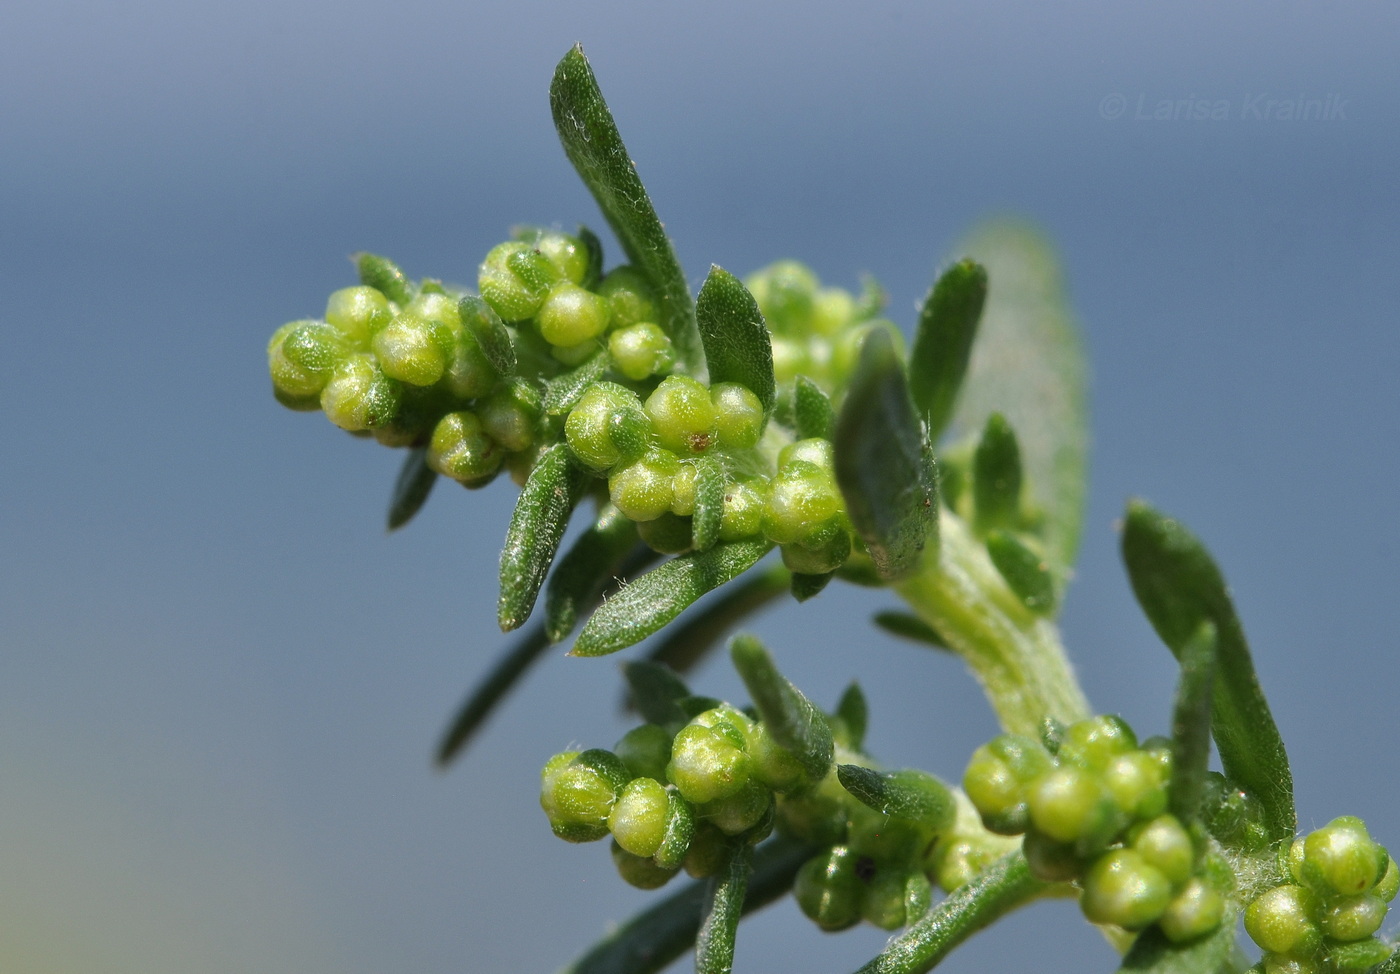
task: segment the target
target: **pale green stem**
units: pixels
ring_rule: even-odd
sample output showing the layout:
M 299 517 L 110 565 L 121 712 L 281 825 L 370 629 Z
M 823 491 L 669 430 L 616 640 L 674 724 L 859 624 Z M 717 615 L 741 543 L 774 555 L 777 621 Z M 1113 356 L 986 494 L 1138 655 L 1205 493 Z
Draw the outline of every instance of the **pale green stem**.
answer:
M 1061 645 L 1057 628 L 1051 621 L 1028 610 L 1006 584 L 981 545 L 957 515 L 943 509 L 940 524 L 941 542 L 914 574 L 896 583 L 894 589 L 968 664 L 984 690 L 1005 731 L 1036 736 L 1046 715 L 1068 724 L 1090 715 L 1087 701 Z

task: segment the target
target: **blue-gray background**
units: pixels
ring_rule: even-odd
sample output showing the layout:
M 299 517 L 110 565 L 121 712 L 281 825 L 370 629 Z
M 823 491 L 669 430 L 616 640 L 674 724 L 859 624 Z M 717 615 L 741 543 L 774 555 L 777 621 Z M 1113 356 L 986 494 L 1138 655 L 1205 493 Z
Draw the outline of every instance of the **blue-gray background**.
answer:
M 805 3 L 585 9 L 579 4 L 222 2 L 10 3 L 0 14 L 0 265 L 5 427 L 0 502 L 0 968 L 24 972 L 546 972 L 648 898 L 613 877 L 605 848 L 553 841 L 534 806 L 537 766 L 567 744 L 607 745 L 622 731 L 613 661 L 550 660 L 490 727 L 478 750 L 446 775 L 430 769 L 430 748 L 460 696 L 503 643 L 493 624 L 495 557 L 514 494 L 507 482 L 471 494 L 444 486 L 407 531 L 386 537 L 380 520 L 399 457 L 273 404 L 265 374 L 264 339 L 283 320 L 319 313 L 327 293 L 352 281 L 345 255 L 362 248 L 393 255 L 413 273 L 470 281 L 480 256 L 516 222 L 601 223 L 554 140 L 545 95 L 554 61 L 582 41 L 690 275 L 715 261 L 742 273 L 783 255 L 805 259 L 834 284 L 877 273 L 905 327 L 937 264 L 977 217 L 1009 211 L 1036 219 L 1059 244 L 1094 366 L 1094 475 L 1082 562 L 1063 620 L 1092 702 L 1154 732 L 1165 726 L 1172 670 L 1134 605 L 1115 556 L 1114 516 L 1138 492 L 1192 524 L 1226 567 L 1293 759 L 1302 823 L 1361 812 L 1384 841 L 1400 842 L 1395 663 L 1397 421 L 1400 96 L 1400 8 L 1373 3 L 1338 9 L 1286 3 L 1135 5 Z M 954 776 L 994 723 L 957 662 L 873 635 L 864 620 L 886 597 L 834 589 L 810 606 L 772 611 L 755 624 L 799 683 L 825 702 L 859 674 L 874 704 L 872 746 L 886 760 Z M 1112 970 L 1112 953 L 1066 902 L 1037 906 L 965 949 L 949 969 Z M 786 901 L 745 928 L 739 969 L 846 971 L 879 949 L 881 932 L 820 935 Z M 1264 101 L 1331 98 L 1344 118 L 1282 120 Z M 697 676 L 702 691 L 738 696 L 737 680 L 719 663 Z M 1225 119 L 1192 119 L 1198 101 Z

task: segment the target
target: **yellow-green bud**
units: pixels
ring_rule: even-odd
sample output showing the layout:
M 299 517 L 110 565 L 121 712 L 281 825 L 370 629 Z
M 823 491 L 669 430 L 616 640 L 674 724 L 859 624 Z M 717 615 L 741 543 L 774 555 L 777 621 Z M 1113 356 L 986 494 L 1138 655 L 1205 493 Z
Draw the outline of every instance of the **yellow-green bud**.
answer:
M 562 283 L 552 288 L 534 316 L 541 334 L 551 345 L 569 347 L 590 341 L 603 333 L 607 328 L 610 311 L 605 299 L 574 284 Z
M 1164 913 L 1172 898 L 1171 884 L 1161 872 L 1145 862 L 1139 854 L 1130 849 L 1116 849 L 1101 855 L 1085 874 L 1080 902 L 1084 913 L 1092 922 L 1112 924 L 1131 930 L 1141 929 L 1156 921 Z
M 609 490 L 612 503 L 630 519 L 639 522 L 652 520 L 670 511 L 674 496 L 672 482 L 681 465 L 675 454 L 663 449 L 653 449 L 634 462 L 613 471 L 609 478 Z
M 1224 918 L 1225 902 L 1221 893 L 1199 877 L 1192 877 L 1166 908 L 1159 921 L 1160 927 L 1169 940 L 1179 943 L 1195 939 L 1216 929 Z
M 651 778 L 635 778 L 625 786 L 612 807 L 608 820 L 608 827 L 617 843 L 625 850 L 637 856 L 648 857 L 654 855 L 664 839 L 669 810 L 668 790 L 660 782 Z
M 718 434 L 718 417 L 707 388 L 694 379 L 685 376 L 673 375 L 664 379 L 646 400 L 645 409 L 653 424 L 658 440 L 662 446 L 681 456 L 692 456 L 705 453 L 714 445 Z
M 632 381 L 642 381 L 654 374 L 668 371 L 675 364 L 675 356 L 671 340 L 658 325 L 650 322 L 640 322 L 615 330 L 608 336 L 608 347 L 614 369 Z
M 499 470 L 506 452 L 487 434 L 479 417 L 471 411 L 464 410 L 446 414 L 438 423 L 432 434 L 427 460 L 429 466 L 440 473 L 465 484 L 473 485 L 490 478 Z
M 623 328 L 643 322 L 654 322 L 658 320 L 659 307 L 646 277 L 631 266 L 623 265 L 606 274 L 596 292 L 607 300 L 611 311 L 611 317 L 614 327 Z
M 328 300 L 324 316 L 326 321 L 334 327 L 358 350 L 366 350 L 374 332 L 388 323 L 392 315 L 388 300 L 383 293 L 375 288 L 361 285 L 338 290 L 332 293 Z
M 756 446 L 761 436 L 764 418 L 762 404 L 756 395 L 746 387 L 738 383 L 723 382 L 714 384 L 709 393 L 717 416 L 717 435 L 720 448 L 731 451 L 748 449 Z
M 1245 928 L 1250 937 L 1264 950 L 1272 953 L 1305 956 L 1316 952 L 1321 940 L 1321 933 L 1313 919 L 1320 912 L 1320 904 L 1316 895 L 1305 887 L 1285 884 L 1267 891 L 1250 904 L 1245 913 Z
M 399 383 L 383 374 L 375 365 L 372 356 L 356 353 L 337 365 L 321 393 L 321 405 L 328 418 L 336 425 L 351 432 L 376 429 L 391 423 L 398 409 L 401 394 Z

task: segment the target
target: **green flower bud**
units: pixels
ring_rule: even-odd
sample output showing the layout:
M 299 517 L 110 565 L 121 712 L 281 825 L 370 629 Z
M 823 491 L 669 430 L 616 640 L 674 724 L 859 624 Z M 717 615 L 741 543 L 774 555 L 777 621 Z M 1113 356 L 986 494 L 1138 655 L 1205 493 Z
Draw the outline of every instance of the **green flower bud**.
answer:
M 999 736 L 975 751 L 963 778 L 963 788 L 989 830 L 1004 835 L 1015 835 L 1025 831 L 1029 822 L 1029 810 L 1026 802 L 1027 786 L 1051 770 L 1054 762 L 1039 743 L 1031 738 L 1010 734 Z
M 798 871 L 793 887 L 794 896 L 802 912 L 826 931 L 837 931 L 851 927 L 860 921 L 863 885 L 857 873 L 858 857 L 847 847 L 839 845 L 808 860 Z
M 698 468 L 690 461 L 682 460 L 680 467 L 672 482 L 673 496 L 671 512 L 680 516 L 690 516 L 694 514 L 698 477 Z
M 1161 872 L 1175 886 L 1179 887 L 1189 879 L 1194 868 L 1195 852 L 1190 835 L 1175 817 L 1169 814 L 1160 816 L 1135 828 L 1130 834 L 1130 844 L 1146 863 Z
M 868 335 L 875 330 L 882 330 L 889 336 L 900 359 L 906 359 L 905 341 L 902 334 L 894 323 L 886 319 L 873 319 L 846 330 L 836 337 L 832 344 L 830 365 L 829 370 L 833 384 L 837 387 L 843 386 L 853 373 L 860 349 Z
M 1362 940 L 1376 933 L 1385 919 L 1388 908 L 1385 901 L 1373 895 L 1362 895 L 1342 898 L 1331 903 L 1322 914 L 1321 927 L 1324 934 L 1337 941 L 1348 942 Z
M 831 845 L 844 841 L 847 833 L 847 808 L 850 802 L 849 796 L 839 782 L 834 771 L 813 788 L 791 795 L 784 796 L 777 806 L 778 827 L 785 834 L 819 846 Z
M 488 435 L 508 451 L 518 452 L 527 448 L 535 443 L 536 429 L 542 414 L 541 395 L 537 384 L 516 377 L 509 381 L 478 405 L 478 412 L 483 426 Z
M 377 443 L 395 448 L 422 445 L 428 441 L 435 426 L 449 405 L 437 389 L 401 384 L 399 405 L 391 422 L 372 431 Z
M 762 404 L 756 395 L 745 386 L 732 382 L 723 382 L 714 384 L 710 391 L 710 398 L 717 416 L 717 429 L 718 443 L 721 449 L 732 451 L 748 449 L 756 446 L 762 433 L 764 417 Z
M 771 791 L 764 785 L 750 777 L 739 789 L 732 794 L 701 805 L 697 810 L 698 815 L 728 835 L 735 836 L 742 834 L 760 824 L 770 812 L 773 800 Z
M 267 350 L 270 375 L 276 392 L 293 400 L 318 395 L 329 379 L 329 372 L 335 365 L 328 353 L 318 359 L 306 354 L 304 347 L 309 341 L 302 336 L 315 336 L 325 324 L 311 320 L 300 320 L 285 324 L 276 330 L 268 342 Z M 284 349 L 294 335 L 299 338 L 292 346 L 299 351 L 295 358 L 287 356 Z M 311 361 L 315 367 L 304 366 L 303 361 Z
M 719 733 L 733 745 L 747 751 L 750 741 L 755 734 L 757 725 L 747 715 L 728 704 L 718 703 L 715 706 L 696 715 L 690 722 L 695 725 L 708 728 Z
M 614 751 L 634 777 L 664 780 L 666 764 L 670 761 L 673 736 L 657 724 L 643 724 L 626 733 L 614 747 Z
M 820 289 L 816 295 L 811 322 L 812 331 L 829 336 L 835 334 L 852 323 L 856 313 L 855 298 L 847 291 L 840 288 L 829 287 Z
M 814 367 L 807 342 L 775 336 L 771 340 L 775 379 L 780 386 L 788 387 L 800 374 L 812 377 L 813 373 L 822 371 Z
M 564 283 L 552 288 L 536 312 L 535 319 L 541 334 L 551 345 L 567 347 L 590 341 L 603 333 L 608 326 L 609 308 L 605 299 L 576 285 Z
M 672 482 L 680 467 L 679 461 L 673 453 L 663 449 L 652 449 L 639 460 L 613 471 L 609 478 L 609 490 L 612 503 L 629 519 L 640 522 L 652 520 L 670 511 L 674 497 Z
M 658 320 L 659 306 L 646 276 L 631 266 L 624 265 L 616 268 L 607 274 L 597 288 L 597 293 L 608 301 L 614 327 L 623 328 L 643 322 L 654 322 Z
M 559 274 L 547 258 L 525 243 L 513 240 L 492 248 L 479 268 L 478 287 L 481 297 L 507 322 L 523 321 L 533 316 L 540 307 Z
M 1303 881 L 1326 896 L 1331 894 L 1354 895 L 1367 891 L 1378 882 L 1387 866 L 1387 858 L 1381 848 L 1372 840 L 1360 818 L 1346 816 L 1334 820 L 1326 826 L 1308 835 L 1304 841 Z
M 1219 891 L 1198 876 L 1189 880 L 1167 907 L 1159 921 L 1160 927 L 1169 940 L 1180 943 L 1195 939 L 1216 929 L 1224 918 L 1225 900 Z
M 1111 758 L 1099 779 L 1120 809 L 1133 819 L 1151 819 L 1165 812 L 1167 802 L 1166 777 L 1161 764 L 1151 752 L 1136 750 Z
M 542 771 L 541 804 L 556 835 L 568 841 L 577 842 L 593 841 L 606 835 L 608 819 L 613 806 L 628 780 L 626 768 L 616 756 L 605 750 L 593 749 L 581 752 L 566 752 L 551 759 Z
M 660 888 L 679 872 L 678 868 L 666 869 L 656 864 L 651 858 L 638 856 L 629 852 L 618 842 L 614 840 L 611 851 L 614 864 L 621 878 L 630 885 L 640 889 L 649 890 Z
M 684 867 L 687 874 L 696 879 L 705 878 L 717 874 L 729 857 L 732 840 L 710 822 L 696 823 L 694 833 L 684 859 Z
M 663 554 L 679 554 L 689 551 L 693 546 L 693 529 L 691 519 L 667 512 L 654 519 L 638 523 L 637 528 L 640 539 L 654 551 Z
M 1080 901 L 1083 912 L 1092 922 L 1118 925 L 1129 930 L 1141 929 L 1156 921 L 1165 911 L 1172 899 L 1171 883 L 1162 873 L 1145 862 L 1136 851 L 1125 849 L 1117 849 L 1100 856 L 1090 867 L 1085 876 Z
M 652 421 L 658 439 L 662 446 L 682 456 L 692 456 L 706 453 L 714 444 L 718 434 L 718 416 L 706 386 L 687 376 L 673 375 L 664 379 L 646 400 L 645 409 Z
M 697 804 L 705 804 L 737 793 L 750 778 L 752 763 L 751 758 L 721 731 L 692 723 L 681 729 L 674 739 L 671 760 L 667 767 L 667 777 L 687 800 Z
M 1264 950 L 1272 953 L 1305 956 L 1314 953 L 1320 945 L 1321 933 L 1313 919 L 1320 911 L 1320 902 L 1314 893 L 1302 886 L 1284 885 L 1267 891 L 1250 904 L 1245 913 L 1245 928 L 1250 937 Z
M 938 843 L 926 862 L 939 886 L 947 892 L 951 892 L 969 882 L 983 869 L 998 857 L 1000 853 L 992 848 L 961 837 L 950 836 Z
M 798 574 L 821 575 L 835 570 L 845 563 L 852 550 L 850 536 L 843 519 L 838 517 L 831 520 L 799 541 L 781 546 L 781 553 L 785 566 L 791 571 Z
M 520 242 L 528 244 L 549 260 L 560 277 L 574 284 L 582 284 L 588 272 L 590 257 L 587 247 L 578 238 L 557 230 L 531 227 L 516 232 L 516 237 Z
M 931 888 L 928 880 L 921 871 L 897 868 L 887 865 L 880 865 L 862 894 L 861 911 L 863 918 L 880 928 L 889 931 L 899 929 L 915 919 L 928 909 L 932 898 Z
M 389 322 L 392 316 L 388 300 L 382 292 L 370 286 L 355 286 L 334 291 L 329 297 L 324 316 L 325 320 L 340 332 L 344 338 L 359 350 L 366 350 L 373 334 Z
M 636 856 L 649 857 L 655 854 L 663 840 L 669 816 L 669 801 L 666 787 L 653 778 L 634 778 L 623 789 L 612 808 L 608 820 L 608 827 L 617 843 L 624 849 Z
M 1374 888 L 1372 892 L 1383 901 L 1388 903 L 1393 900 L 1400 889 L 1400 870 L 1392 857 L 1387 855 L 1385 872 Z
M 796 332 L 808 330 L 812 322 L 819 281 L 811 270 L 799 262 L 788 260 L 775 263 L 753 275 L 748 283 L 763 315 L 774 332 Z
M 779 792 L 793 791 L 806 785 L 809 779 L 797 757 L 790 751 L 778 744 L 764 725 L 758 723 L 750 736 L 748 750 L 753 760 L 753 772 L 755 777 L 768 787 Z
M 1077 767 L 1061 766 L 1040 778 L 1028 788 L 1027 799 L 1031 821 L 1038 830 L 1059 842 L 1082 842 L 1087 839 L 1108 840 L 1106 819 L 1115 818 L 1119 814 L 1111 799 L 1093 775 Z
M 828 522 L 844 509 L 840 494 L 831 474 L 808 462 L 796 461 L 781 468 L 769 484 L 762 522 L 763 533 L 771 540 L 780 544 L 802 541 L 817 527 Z
M 433 430 L 427 460 L 429 466 L 440 473 L 465 484 L 476 484 L 495 476 L 501 465 L 506 452 L 487 433 L 479 417 L 471 411 L 463 410 L 444 415 Z
M 436 383 L 446 370 L 451 352 L 450 333 L 446 335 L 448 343 L 445 349 L 432 321 L 406 311 L 397 316 L 373 336 L 371 346 L 385 374 L 412 385 L 427 386 Z
M 663 868 L 670 869 L 678 868 L 685 863 L 697 827 L 693 807 L 673 788 L 667 788 L 668 806 L 666 826 L 661 843 L 653 857 L 656 863 Z
M 727 485 L 724 497 L 720 531 L 720 540 L 731 541 L 753 537 L 761 531 L 765 503 L 763 494 L 745 482 L 734 482 Z
M 331 421 L 341 428 L 351 432 L 377 429 L 393 421 L 399 406 L 401 394 L 400 384 L 382 373 L 368 354 L 356 354 L 337 365 L 321 393 L 321 407 Z
M 1114 715 L 1100 715 L 1076 722 L 1067 727 L 1059 755 L 1060 759 L 1094 771 L 1103 771 L 1113 758 L 1137 749 L 1137 738 L 1126 722 Z
M 834 447 L 831 441 L 821 438 L 810 438 L 797 441 L 784 447 L 778 454 L 778 467 L 783 468 L 796 461 L 808 462 L 824 471 L 834 471 Z
M 1072 843 L 1060 843 L 1037 831 L 1028 831 L 1023 841 L 1023 850 L 1030 872 L 1039 879 L 1048 882 L 1063 882 L 1078 879 L 1084 865 Z
M 921 860 L 934 840 L 934 832 L 922 823 L 883 814 L 859 802 L 852 802 L 848 807 L 848 844 L 855 851 L 881 862 L 905 862 Z
M 600 473 L 608 471 L 622 459 L 622 451 L 614 438 L 613 417 L 619 413 L 629 417 L 620 424 L 617 431 L 635 428 L 644 415 L 640 400 L 635 393 L 616 383 L 600 382 L 587 389 L 566 418 L 565 433 L 568 444 L 575 457 L 586 466 Z
M 608 338 L 608 347 L 613 367 L 625 377 L 634 381 L 642 381 L 655 374 L 667 371 L 675 364 L 675 353 L 670 339 L 658 325 L 650 322 L 639 322 L 613 331 Z
M 599 349 L 599 341 L 590 339 L 573 345 L 561 346 L 547 346 L 551 358 L 571 368 L 581 364 L 595 355 Z

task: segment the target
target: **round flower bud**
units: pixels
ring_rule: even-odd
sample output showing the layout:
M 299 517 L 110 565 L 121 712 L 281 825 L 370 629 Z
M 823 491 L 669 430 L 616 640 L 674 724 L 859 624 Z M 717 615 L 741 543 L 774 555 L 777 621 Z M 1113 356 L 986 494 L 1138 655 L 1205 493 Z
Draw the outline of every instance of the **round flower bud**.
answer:
M 327 355 L 325 368 L 310 368 L 300 363 L 307 358 L 301 354 L 294 359 L 285 354 L 284 347 L 293 335 L 308 331 L 314 334 L 315 327 L 323 323 L 307 320 L 290 322 L 277 329 L 268 342 L 267 349 L 269 372 L 276 392 L 294 401 L 299 398 L 318 395 L 329 379 L 329 370 L 335 367 Z
M 692 456 L 705 453 L 714 445 L 718 432 L 718 416 L 706 387 L 694 379 L 685 376 L 673 375 L 664 379 L 646 400 L 645 409 L 653 424 L 658 439 L 662 446 L 682 456 Z
M 784 797 L 777 807 L 778 824 L 783 833 L 817 846 L 825 846 L 844 841 L 847 831 L 847 808 L 850 798 L 833 772 L 812 788 Z
M 1371 892 L 1383 901 L 1388 903 L 1393 900 L 1400 889 L 1400 870 L 1392 857 L 1386 856 L 1386 871 Z
M 681 729 L 674 739 L 671 760 L 667 767 L 667 777 L 687 800 L 697 804 L 703 804 L 733 795 L 741 789 L 750 777 L 752 764 L 750 756 L 719 730 L 692 723 Z
M 640 322 L 615 330 L 608 336 L 608 347 L 613 367 L 625 377 L 634 381 L 642 381 L 655 374 L 669 370 L 675 364 L 675 355 L 670 339 L 658 325 L 650 322 Z
M 1175 886 L 1180 886 L 1191 876 L 1194 864 L 1195 852 L 1191 838 L 1175 816 L 1166 814 L 1143 824 L 1129 833 L 1132 848 L 1142 857 L 1145 862 L 1158 870 Z
M 534 444 L 536 427 L 541 417 L 541 395 L 537 385 L 523 379 L 516 378 L 509 381 L 479 404 L 477 411 L 483 426 L 488 435 L 508 451 L 519 452 Z
M 609 308 L 605 299 L 576 285 L 564 283 L 552 288 L 534 316 L 541 334 L 551 345 L 567 347 L 590 341 L 603 333 L 608 325 Z
M 599 342 L 593 338 L 574 345 L 562 346 L 548 346 L 550 357 L 570 368 L 581 364 L 597 353 L 599 349 Z
M 753 537 L 761 531 L 763 513 L 765 505 L 763 494 L 745 482 L 732 482 L 726 486 L 719 538 L 723 541 L 733 541 Z
M 618 431 L 635 426 L 645 415 L 636 394 L 616 383 L 599 382 L 587 389 L 570 412 L 565 422 L 565 436 L 572 453 L 584 465 L 600 473 L 608 471 L 622 459 L 622 451 L 614 437 L 613 416 L 624 413 L 630 418 L 618 427 Z
M 337 365 L 321 393 L 321 407 L 329 419 L 336 425 L 351 432 L 376 429 L 386 425 L 392 421 L 399 407 L 401 388 L 398 382 L 384 375 L 375 365 L 372 358 L 366 354 L 356 354 Z
M 762 404 L 756 395 L 745 386 L 732 382 L 720 382 L 710 388 L 710 397 L 717 416 L 717 428 L 718 444 L 722 449 L 731 451 L 748 449 L 757 445 L 762 432 L 764 417 Z
M 762 521 L 762 530 L 769 539 L 780 544 L 802 541 L 817 527 L 829 521 L 844 509 L 840 493 L 831 475 L 814 464 L 796 461 L 782 468 L 769 484 Z
M 681 460 L 680 468 L 672 481 L 673 495 L 671 512 L 680 516 L 689 516 L 694 513 L 698 476 L 698 469 L 692 461 Z
M 1164 913 L 1172 898 L 1171 884 L 1161 872 L 1149 865 L 1134 850 L 1118 849 L 1105 853 L 1096 860 L 1085 875 L 1080 902 L 1084 914 L 1095 923 L 1113 924 L 1129 930 L 1141 929 L 1156 921 Z
M 947 892 L 951 892 L 969 882 L 984 868 L 998 857 L 998 851 L 965 838 L 949 836 L 937 844 L 926 864 L 930 869 L 939 886 Z
M 1224 918 L 1225 902 L 1220 892 L 1199 877 L 1192 877 L 1166 908 L 1159 921 L 1160 927 L 1169 940 L 1180 943 L 1195 939 L 1216 929 Z
M 375 288 L 366 286 L 355 286 L 334 291 L 329 297 L 324 316 L 325 320 L 342 334 L 347 341 L 360 350 L 367 349 L 372 334 L 389 322 L 392 314 L 388 300 L 383 293 Z
M 1250 904 L 1245 913 L 1245 927 L 1248 934 L 1262 949 L 1273 953 L 1303 956 L 1314 953 L 1320 944 L 1321 934 L 1313 919 L 1321 910 L 1317 896 L 1303 886 L 1285 885 L 1267 891 Z
M 658 320 L 659 307 L 647 278 L 633 267 L 625 265 L 616 268 L 607 274 L 597 288 L 597 293 L 608 301 L 614 327 L 623 328 L 643 322 L 654 322 Z
M 629 852 L 618 842 L 614 840 L 611 850 L 615 867 L 623 880 L 636 888 L 647 890 L 657 889 L 663 886 L 679 872 L 678 868 L 666 869 L 656 864 L 651 858 L 638 856 Z
M 781 546 L 782 559 L 786 567 L 794 573 L 817 575 L 824 574 L 835 570 L 845 563 L 851 552 L 850 534 L 841 518 L 834 518 L 800 541 Z
M 554 229 L 533 228 L 518 236 L 520 240 L 532 246 L 550 261 L 561 278 L 575 284 L 582 284 L 588 272 L 590 260 L 588 249 L 578 238 Z
M 434 428 L 426 461 L 433 470 L 465 484 L 475 484 L 494 476 L 500 467 L 506 452 L 487 434 L 479 417 L 471 411 L 462 410 L 444 415 Z
M 932 843 L 934 833 L 927 825 L 908 819 L 899 818 L 881 813 L 859 802 L 851 802 L 848 808 L 848 845 L 857 852 L 882 862 L 906 862 L 921 859 Z
M 780 468 L 788 466 L 795 461 L 801 461 L 812 464 L 827 472 L 834 471 L 834 447 L 831 441 L 821 438 L 810 438 L 797 441 L 786 446 L 778 454 L 778 464 Z
M 1150 752 L 1137 750 L 1112 757 L 1100 777 L 1101 782 L 1121 810 L 1132 819 L 1151 819 L 1165 812 L 1167 802 L 1166 779 L 1161 762 Z
M 1004 835 L 1015 835 L 1025 831 L 1029 821 L 1029 811 L 1026 802 L 1027 786 L 1051 770 L 1054 761 L 1038 742 L 1025 736 L 1005 734 L 995 738 L 975 751 L 963 779 L 963 788 L 989 830 Z
M 774 335 L 771 341 L 775 378 L 779 385 L 787 387 L 800 375 L 807 375 L 811 377 L 812 373 L 820 371 L 814 367 L 808 346 L 805 342 Z
M 404 311 L 398 315 L 373 336 L 371 345 L 383 371 L 391 377 L 413 385 L 426 386 L 436 383 L 442 376 L 447 366 L 450 349 L 445 350 L 440 343 L 429 320 Z
M 695 725 L 708 728 L 719 733 L 734 746 L 747 750 L 751 739 L 756 733 L 756 724 L 747 715 L 728 704 L 720 704 L 695 716 L 690 723 Z
M 649 857 L 655 854 L 663 840 L 669 815 L 669 802 L 667 789 L 658 781 L 651 778 L 633 778 L 623 789 L 612 808 L 608 820 L 608 827 L 617 843 L 625 850 L 637 856 Z
M 478 287 L 481 296 L 505 322 L 523 321 L 533 316 L 539 308 L 558 276 L 558 272 L 545 256 L 534 250 L 529 244 L 519 241 L 510 241 L 493 247 L 479 268 Z
M 542 771 L 540 802 L 556 835 L 573 842 L 593 841 L 606 835 L 609 815 L 628 778 L 626 768 L 612 753 L 599 749 L 593 749 L 581 752 L 566 752 L 551 759 Z
M 727 835 L 736 836 L 742 834 L 760 823 L 770 811 L 772 803 L 772 792 L 764 785 L 751 777 L 732 794 L 701 805 L 696 811 L 699 816 L 714 825 Z
M 1097 831 L 1104 815 L 1103 806 L 1111 801 L 1097 780 L 1088 772 L 1072 766 L 1061 766 L 1043 776 L 1031 785 L 1026 796 L 1031 820 L 1038 830 L 1059 842 L 1074 842 Z
M 771 329 L 775 332 L 806 331 L 811 323 L 819 282 L 815 274 L 806 266 L 796 261 L 787 260 L 774 263 L 749 278 L 750 289 Z
M 640 522 L 652 520 L 670 511 L 673 500 L 672 480 L 681 467 L 679 461 L 673 453 L 663 449 L 653 449 L 640 459 L 626 466 L 614 470 L 609 477 L 609 492 L 613 504 L 629 519 Z
M 1113 758 L 1137 749 L 1136 737 L 1125 721 L 1114 715 L 1100 715 L 1076 722 L 1066 728 L 1063 741 L 1058 756 L 1062 762 L 1066 761 L 1094 771 L 1102 771 Z
M 813 331 L 826 336 L 833 335 L 850 324 L 856 313 L 854 297 L 846 290 L 839 288 L 822 288 L 817 292 L 811 324 Z
M 1065 882 L 1078 878 L 1083 868 L 1082 861 L 1075 851 L 1074 844 L 1057 842 L 1040 832 L 1032 830 L 1026 833 L 1023 843 L 1023 852 L 1031 874 L 1046 882 Z
M 808 860 L 798 871 L 793 887 L 794 896 L 802 912 L 824 930 L 837 931 L 851 927 L 860 921 L 863 885 L 857 873 L 857 856 L 847 847 L 838 845 Z
M 1367 891 L 1380 879 L 1387 865 L 1385 853 L 1370 837 L 1364 824 L 1358 818 L 1347 816 L 1334 820 L 1326 826 L 1308 835 L 1304 841 L 1302 872 L 1304 882 L 1325 895 L 1331 894 L 1354 895 Z
M 1386 902 L 1372 894 L 1342 898 L 1331 903 L 1322 914 L 1321 927 L 1324 934 L 1337 941 L 1350 942 L 1365 939 L 1377 932 L 1384 920 L 1388 909 Z
M 612 749 L 634 777 L 664 780 L 666 764 L 671 760 L 672 736 L 663 728 L 655 724 L 643 724 L 626 733 Z
M 667 512 L 654 519 L 637 523 L 637 529 L 640 539 L 654 551 L 663 554 L 680 554 L 690 550 L 693 546 L 693 528 L 691 519 Z
M 656 864 L 666 869 L 680 868 L 686 860 L 697 827 L 693 807 L 673 788 L 667 788 L 668 807 L 666 824 L 661 843 L 653 856 Z
M 882 929 L 892 931 L 904 926 L 927 910 L 932 898 L 931 888 L 927 877 L 920 871 L 879 865 L 862 894 L 861 911 L 863 918 Z
M 684 868 L 690 877 L 698 879 L 712 876 L 718 873 L 728 858 L 732 840 L 715 826 L 707 822 L 700 822 L 695 825 L 694 833 L 684 859 Z

